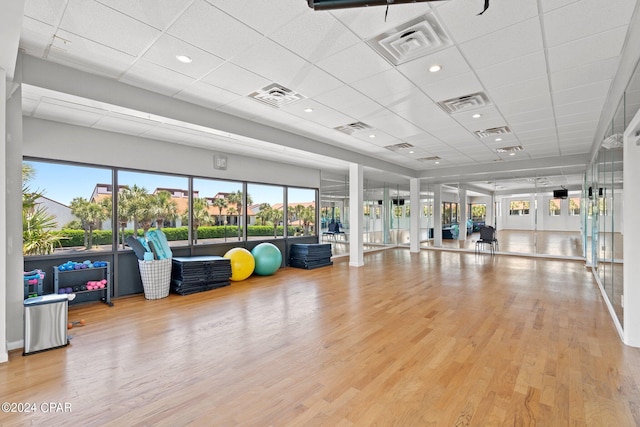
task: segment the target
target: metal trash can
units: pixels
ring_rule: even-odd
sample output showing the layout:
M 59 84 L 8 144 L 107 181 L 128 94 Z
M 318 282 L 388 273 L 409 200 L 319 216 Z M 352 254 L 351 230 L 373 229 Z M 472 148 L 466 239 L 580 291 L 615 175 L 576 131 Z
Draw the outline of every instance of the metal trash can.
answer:
M 68 345 L 67 327 L 68 323 L 68 299 L 67 295 L 52 294 L 29 298 L 24 301 L 24 350 L 23 355 L 26 355 L 51 349 L 62 347 Z

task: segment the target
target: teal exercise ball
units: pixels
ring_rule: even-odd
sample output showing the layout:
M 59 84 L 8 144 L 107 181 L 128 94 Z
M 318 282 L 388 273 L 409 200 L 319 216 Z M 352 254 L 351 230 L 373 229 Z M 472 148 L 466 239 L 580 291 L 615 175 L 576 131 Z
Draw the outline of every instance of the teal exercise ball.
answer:
M 251 254 L 253 255 L 255 262 L 254 274 L 265 276 L 274 274 L 280 267 L 282 263 L 282 255 L 279 249 L 274 245 L 270 243 L 261 243 L 252 249 Z

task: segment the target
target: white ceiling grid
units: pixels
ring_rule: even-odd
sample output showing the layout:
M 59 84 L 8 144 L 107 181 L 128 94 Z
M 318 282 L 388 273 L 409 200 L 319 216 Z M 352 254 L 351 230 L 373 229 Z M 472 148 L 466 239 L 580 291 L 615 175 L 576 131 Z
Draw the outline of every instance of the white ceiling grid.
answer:
M 240 117 L 259 122 L 418 171 L 454 166 L 471 166 L 506 161 L 585 154 L 591 151 L 599 119 L 617 69 L 637 0 L 547 0 L 533 1 L 493 0 L 486 13 L 478 17 L 483 1 L 461 0 L 391 6 L 385 23 L 385 7 L 376 7 L 317 12 L 308 8 L 305 0 L 43 0 L 26 0 L 21 47 L 26 54 L 46 59 Z M 118 112 L 76 99 L 72 104 L 51 102 L 57 95 L 32 88 L 25 91 L 24 114 L 36 117 L 174 141 L 183 129 L 145 122 L 144 117 L 131 117 L 132 112 Z M 426 14 L 433 14 L 454 45 L 395 67 L 366 44 L 369 39 Z M 307 98 L 277 110 L 246 97 L 247 95 L 275 82 Z M 486 93 L 491 105 L 449 115 L 437 106 L 437 102 L 478 92 Z M 475 136 L 475 131 L 507 125 L 512 130 L 499 141 Z M 374 128 L 370 132 L 345 135 L 334 128 L 360 121 Z M 216 138 L 210 134 L 190 135 L 183 139 L 202 145 L 216 146 Z M 523 145 L 515 157 L 495 152 L 497 147 Z M 345 168 L 342 161 L 321 160 L 329 170 Z M 274 150 L 273 144 L 244 141 L 255 149 Z M 414 147 L 394 152 L 383 147 L 408 142 Z M 193 62 L 185 65 L 175 59 L 178 54 L 191 56 Z M 437 63 L 443 67 L 439 73 L 428 73 L 426 68 Z M 431 156 L 441 157 L 440 165 L 419 160 Z M 307 153 L 298 157 L 311 163 L 314 155 Z M 470 118 L 476 111 L 483 116 L 477 119 Z

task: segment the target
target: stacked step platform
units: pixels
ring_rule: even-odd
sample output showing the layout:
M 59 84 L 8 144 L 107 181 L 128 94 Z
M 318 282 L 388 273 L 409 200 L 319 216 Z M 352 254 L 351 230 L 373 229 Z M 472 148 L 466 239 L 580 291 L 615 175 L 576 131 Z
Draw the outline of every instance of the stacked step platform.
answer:
M 312 269 L 320 267 L 332 265 L 331 257 L 332 255 L 331 248 L 331 244 L 291 244 L 290 253 L 289 265 L 297 268 Z
M 182 295 L 186 295 L 209 290 L 230 285 L 230 278 L 232 274 L 230 260 L 219 256 L 197 256 L 195 257 L 174 257 L 172 261 L 172 290 L 176 293 Z

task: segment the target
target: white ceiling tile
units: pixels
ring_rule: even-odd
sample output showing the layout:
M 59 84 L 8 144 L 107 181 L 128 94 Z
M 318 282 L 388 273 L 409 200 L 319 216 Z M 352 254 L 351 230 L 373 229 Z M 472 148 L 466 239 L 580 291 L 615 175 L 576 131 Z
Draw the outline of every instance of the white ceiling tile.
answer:
M 216 109 L 222 105 L 227 104 L 237 99 L 239 95 L 233 93 L 204 82 L 195 82 L 173 96 L 178 99 L 179 99 L 209 108 Z
M 577 102 L 569 104 L 560 105 L 555 107 L 555 111 L 557 116 L 559 117 L 584 113 L 595 112 L 601 112 L 605 99 L 603 98 L 596 98 Z
M 511 130 L 517 134 L 521 132 L 528 132 L 537 130 L 542 129 L 555 129 L 555 120 L 552 118 L 542 120 L 529 122 L 515 125 L 513 123 L 511 126 Z
M 477 70 L 478 77 L 484 86 L 488 88 L 499 87 L 525 81 L 547 76 L 547 72 L 546 59 L 543 51 L 538 51 L 531 54 L 519 57 L 513 60 L 504 62 Z
M 499 106 L 514 99 L 524 99 L 537 97 L 541 93 L 549 93 L 549 85 L 547 76 L 524 82 L 520 82 L 515 84 L 493 88 L 489 92 L 490 96 Z
M 518 125 L 544 120 L 554 120 L 555 117 L 551 108 L 545 109 L 524 112 L 519 114 L 513 114 L 508 116 L 508 122 L 512 127 Z
M 408 121 L 395 114 L 388 111 L 384 111 L 363 117 L 363 121 L 367 124 L 377 129 L 380 129 L 397 138 L 407 137 L 421 132 L 422 130 Z
M 516 98 L 508 100 L 503 100 L 498 107 L 508 121 L 510 117 L 532 111 L 537 111 L 542 110 L 551 111 L 552 105 L 551 97 L 549 93 L 543 93 L 541 95 L 525 99 Z
M 351 84 L 352 87 L 369 97 L 376 100 L 389 97 L 400 92 L 414 91 L 416 89 L 412 82 L 395 69 L 390 69 L 383 72 L 355 82 Z
M 287 87 L 300 93 L 307 97 L 312 98 L 343 86 L 343 83 L 328 73 L 310 64 L 305 64 L 303 68 L 297 73 L 291 73 L 283 76 L 279 82 Z
M 360 43 L 322 60 L 317 63 L 319 67 L 346 83 L 352 83 L 383 72 L 392 68 L 390 64 L 365 44 Z
M 397 66 L 398 70 L 414 82 L 415 85 L 421 87 L 462 74 L 467 73 L 471 71 L 469 65 L 456 46 L 450 48 L 442 50 L 422 58 L 419 58 Z M 433 65 L 439 65 L 443 68 L 437 72 L 429 72 L 428 70 Z
M 57 27 L 64 11 L 67 0 L 32 0 L 24 2 L 24 15 L 44 23 Z
M 149 48 L 142 58 L 148 61 L 180 73 L 197 79 L 203 76 L 219 66 L 223 63 L 222 59 L 205 51 L 183 41 L 169 35 L 164 34 Z M 177 54 L 191 57 L 192 63 L 183 63 L 176 58 Z
M 260 75 L 268 79 L 272 82 L 282 83 L 277 80 L 285 76 L 290 81 L 295 80 L 304 74 L 311 64 L 274 42 L 268 39 L 262 39 L 252 47 L 233 58 L 231 62 L 246 69 L 258 71 Z M 294 90 L 296 88 L 288 88 Z
M 182 13 L 191 2 L 193 0 L 138 0 L 134 1 L 128 0 L 95 0 L 133 18 L 143 22 L 160 30 L 166 29 L 176 16 Z
M 573 123 L 592 122 L 598 122 L 601 113 L 599 109 L 593 109 L 595 110 L 569 115 L 560 115 L 556 116 L 556 122 L 558 126 L 564 126 L 569 125 Z
M 600 0 L 583 0 L 544 14 L 544 21 L 545 35 L 547 47 L 553 47 L 612 29 L 628 25 L 630 19 L 637 2 L 636 0 L 617 0 L 613 2 L 604 2 Z
M 326 107 L 313 100 L 306 99 L 283 107 L 282 106 L 281 110 L 305 120 L 320 124 L 329 128 L 333 128 L 354 122 L 355 120 L 351 117 L 332 109 Z M 308 108 L 313 109 L 313 112 L 309 113 L 303 111 Z
M 144 51 L 161 33 L 156 29 L 132 18 L 94 1 L 78 0 L 69 0 L 65 13 L 60 24 L 60 28 L 74 34 L 131 55 L 137 55 Z
M 268 37 L 311 62 L 316 62 L 339 52 L 360 42 L 359 38 L 330 14 L 314 13 L 310 11 L 301 15 L 296 19 L 282 26 Z M 292 38 L 292 34 L 297 35 Z
M 269 35 L 287 23 L 304 14 L 314 14 L 304 1 L 288 1 L 284 2 L 259 0 L 245 0 L 241 1 L 233 0 L 208 0 L 211 4 L 265 35 Z
M 254 45 L 263 38 L 261 34 L 239 21 L 202 0 L 196 0 L 190 8 L 168 29 L 168 33 L 189 43 L 224 59 L 231 59 L 248 48 Z
M 117 78 L 129 69 L 136 60 L 136 57 L 93 41 L 67 32 L 62 30 L 58 30 L 57 35 L 62 38 L 71 42 L 64 45 L 56 39 L 54 46 L 49 50 L 48 59 L 62 63 L 70 63 L 75 68 L 90 72 L 94 74 L 104 75 L 113 78 Z
M 422 88 L 427 95 L 436 102 L 438 102 L 483 91 L 483 87 L 476 77 L 474 73 L 467 73 L 465 74 L 459 75 L 425 86 Z
M 141 88 L 171 96 L 179 92 L 187 87 L 194 82 L 194 79 L 157 65 L 143 60 L 140 60 L 122 76 L 121 81 Z
M 380 105 L 368 97 L 357 91 L 349 86 L 344 85 L 336 89 L 321 94 L 314 97 L 315 100 L 322 104 L 332 108 L 341 110 L 352 117 L 359 118 L 365 116 L 381 109 Z
M 554 105 L 559 106 L 573 103 L 595 98 L 605 98 L 609 91 L 611 86 L 611 80 L 605 80 L 582 86 L 560 91 L 553 92 Z
M 541 30 L 539 20 L 535 18 L 518 25 L 511 26 L 498 31 L 493 32 L 485 36 L 474 39 L 464 43 L 460 44 L 460 49 L 471 65 L 476 68 L 485 68 L 503 62 L 512 60 L 535 52 L 540 51 L 544 48 L 541 38 Z
M 585 64 L 581 66 L 552 73 L 550 77 L 552 90 L 556 91 L 568 89 L 585 85 L 597 81 L 613 79 L 617 70 L 619 63 L 619 57 L 613 57 L 601 61 Z
M 550 70 L 552 73 L 573 68 L 619 56 L 626 37 L 627 30 L 625 26 L 616 29 L 601 33 L 582 39 L 554 47 L 548 49 L 548 57 Z
M 229 62 L 226 62 L 201 79 L 201 81 L 208 83 L 212 85 L 240 95 L 245 96 L 268 85 L 271 81 L 248 70 Z
M 555 9 L 563 7 L 567 5 L 581 1 L 582 0 L 541 0 L 542 8 L 543 12 L 548 12 Z

